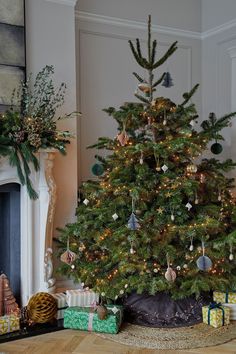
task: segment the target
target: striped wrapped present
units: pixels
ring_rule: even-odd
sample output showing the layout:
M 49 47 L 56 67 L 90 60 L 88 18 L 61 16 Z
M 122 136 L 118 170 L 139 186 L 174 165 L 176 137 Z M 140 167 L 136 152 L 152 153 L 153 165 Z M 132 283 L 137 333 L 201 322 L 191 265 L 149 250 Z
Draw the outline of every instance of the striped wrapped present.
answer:
M 68 306 L 67 302 L 67 298 L 66 293 L 56 293 L 51 295 L 56 299 L 57 303 L 58 310 L 57 312 L 56 319 L 62 319 L 64 318 L 64 314 L 65 310 Z
M 68 306 L 71 307 L 77 306 L 80 307 L 89 307 L 93 304 L 95 303 L 99 303 L 99 294 L 95 293 L 94 292 L 90 290 L 79 289 L 77 290 L 68 290 L 66 291 L 67 301 Z
M 230 308 L 230 320 L 236 320 L 236 304 L 226 303 L 221 304 L 226 307 Z

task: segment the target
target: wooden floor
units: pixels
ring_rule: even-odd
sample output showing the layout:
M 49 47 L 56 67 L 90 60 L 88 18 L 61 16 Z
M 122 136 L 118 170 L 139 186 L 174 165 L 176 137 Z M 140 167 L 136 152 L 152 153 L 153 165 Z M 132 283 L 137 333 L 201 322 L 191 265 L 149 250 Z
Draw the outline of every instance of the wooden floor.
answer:
M 80 331 L 70 330 L 64 330 L 52 333 L 10 342 L 4 344 L 0 344 L 0 354 L 6 354 L 10 353 L 19 354 L 21 353 L 26 354 L 70 354 L 68 353 L 90 354 L 154 354 L 158 353 L 163 354 L 188 354 L 192 353 L 199 354 L 236 354 L 236 339 L 230 342 L 220 346 L 191 350 L 158 350 L 140 349 L 120 344 L 100 338 L 94 334 Z

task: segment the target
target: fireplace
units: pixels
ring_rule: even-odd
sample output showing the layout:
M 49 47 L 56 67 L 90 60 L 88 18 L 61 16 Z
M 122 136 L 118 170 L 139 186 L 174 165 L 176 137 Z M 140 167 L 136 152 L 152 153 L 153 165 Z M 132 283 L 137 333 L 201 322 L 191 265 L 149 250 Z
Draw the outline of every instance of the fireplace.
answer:
M 10 281 L 11 287 L 18 304 L 20 304 L 21 300 L 20 281 L 20 271 L 21 267 L 20 256 L 21 243 L 20 222 L 20 185 L 16 183 L 9 183 L 0 186 L 0 272 L 7 274 Z
M 39 172 L 32 171 L 30 177 L 33 185 L 39 196 L 37 200 L 31 200 L 28 195 L 26 186 L 21 186 L 19 180 L 16 168 L 9 165 L 8 158 L 0 157 L 0 266 L 0 270 L 4 271 L 9 278 L 14 295 L 18 298 L 19 303 L 24 306 L 28 301 L 31 295 L 39 291 L 55 292 L 55 279 L 53 278 L 52 247 L 53 221 L 55 208 L 56 194 L 56 187 L 52 173 L 55 154 L 55 150 L 41 150 L 38 155 L 40 166 Z M 4 239 L 4 247 L 2 241 L 2 236 Z

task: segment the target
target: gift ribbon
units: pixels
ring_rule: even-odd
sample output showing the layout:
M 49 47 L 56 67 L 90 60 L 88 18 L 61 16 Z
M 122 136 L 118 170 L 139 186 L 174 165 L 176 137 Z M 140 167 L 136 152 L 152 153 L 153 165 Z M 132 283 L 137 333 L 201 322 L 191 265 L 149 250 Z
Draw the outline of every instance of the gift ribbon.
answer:
M 225 295 L 225 302 L 228 303 L 228 301 L 229 293 L 236 293 L 236 291 L 231 290 L 231 291 L 226 290 Z
M 95 302 L 94 301 L 91 305 L 91 308 L 89 313 L 88 324 L 88 331 L 90 331 L 91 332 L 93 328 L 92 329 L 94 315 L 95 313 L 95 311 L 97 307 L 97 303 Z
M 224 327 L 225 320 L 225 316 L 224 309 L 221 303 L 212 302 L 208 307 L 208 325 L 210 325 L 210 311 L 213 309 L 221 309 L 222 311 L 222 324 Z

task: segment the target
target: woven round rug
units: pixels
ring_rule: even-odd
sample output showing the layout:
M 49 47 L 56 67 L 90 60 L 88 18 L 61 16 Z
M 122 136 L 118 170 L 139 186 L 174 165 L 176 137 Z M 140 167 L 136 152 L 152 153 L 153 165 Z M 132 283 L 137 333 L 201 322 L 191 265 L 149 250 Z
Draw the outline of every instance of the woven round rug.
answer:
M 117 342 L 127 345 L 141 348 L 160 349 L 189 349 L 212 346 L 222 344 L 236 338 L 236 320 L 229 325 L 218 328 L 214 328 L 203 323 L 202 323 L 188 327 L 174 328 L 154 328 L 146 327 L 125 323 L 118 334 L 108 334 L 96 333 L 97 336 Z

